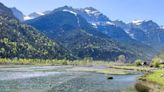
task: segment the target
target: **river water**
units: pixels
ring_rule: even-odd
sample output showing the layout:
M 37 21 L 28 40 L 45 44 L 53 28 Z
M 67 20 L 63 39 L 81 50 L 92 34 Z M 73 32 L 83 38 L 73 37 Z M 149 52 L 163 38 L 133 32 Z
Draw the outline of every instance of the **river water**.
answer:
M 1 65 L 0 68 L 0 92 L 136 92 L 134 86 L 136 83 L 137 79 L 140 75 L 141 74 L 127 75 L 111 75 L 109 76 L 113 76 L 114 80 L 109 80 L 107 79 L 107 75 L 90 72 L 79 72 L 67 71 L 67 69 L 70 69 L 74 66 L 38 66 L 20 65 Z

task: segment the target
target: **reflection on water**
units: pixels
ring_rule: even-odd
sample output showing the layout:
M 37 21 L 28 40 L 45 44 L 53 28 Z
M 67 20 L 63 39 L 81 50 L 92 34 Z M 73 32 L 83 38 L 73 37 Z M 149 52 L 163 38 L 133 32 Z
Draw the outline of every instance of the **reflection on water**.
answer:
M 6 66 L 0 66 L 0 92 L 119 92 L 124 90 L 131 89 L 134 91 L 134 86 L 136 82 L 136 78 L 140 75 L 113 75 L 114 79 L 112 80 L 107 80 L 107 76 L 103 74 L 99 74 L 86 72 L 76 72 L 66 71 L 65 69 L 71 68 L 73 66 L 42 66 L 44 67 L 36 66 L 10 66 L 4 67 Z

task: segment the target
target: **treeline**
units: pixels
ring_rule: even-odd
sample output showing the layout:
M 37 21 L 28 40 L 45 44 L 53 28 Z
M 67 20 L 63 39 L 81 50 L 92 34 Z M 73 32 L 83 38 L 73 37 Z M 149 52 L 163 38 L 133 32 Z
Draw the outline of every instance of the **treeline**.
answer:
M 64 60 L 49 59 L 23 59 L 15 58 L 11 59 L 7 58 L 0 58 L 0 64 L 3 64 L 1 65 L 6 64 L 4 65 L 8 64 L 23 65 L 107 65 L 113 63 L 113 62 L 96 61 L 95 61 L 91 58 L 86 58 L 82 60 L 75 60 L 71 61 L 73 60 L 69 60 L 63 59 Z
M 152 58 L 152 59 L 149 63 L 144 61 L 145 60 L 139 59 L 135 60 L 135 62 L 136 66 L 149 65 L 151 66 L 149 67 L 161 67 L 159 66 L 164 67 L 164 51 L 162 51 L 157 55 L 153 57 L 155 58 Z

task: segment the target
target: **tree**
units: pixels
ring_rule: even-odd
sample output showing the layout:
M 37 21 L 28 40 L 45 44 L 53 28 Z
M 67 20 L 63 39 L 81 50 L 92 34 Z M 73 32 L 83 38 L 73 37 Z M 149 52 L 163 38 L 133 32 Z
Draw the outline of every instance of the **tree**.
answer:
M 140 59 L 136 59 L 138 60 L 135 60 L 135 65 L 137 66 L 141 66 L 143 62 L 144 61 Z
M 124 62 L 126 62 L 126 58 L 125 55 L 122 55 L 118 56 L 118 62 L 126 63 Z
M 5 53 L 5 49 L 4 48 L 0 48 L 0 53 Z
M 152 60 L 152 64 L 151 62 L 152 66 L 157 67 L 159 67 L 160 63 L 160 58 L 158 57 L 154 57 Z

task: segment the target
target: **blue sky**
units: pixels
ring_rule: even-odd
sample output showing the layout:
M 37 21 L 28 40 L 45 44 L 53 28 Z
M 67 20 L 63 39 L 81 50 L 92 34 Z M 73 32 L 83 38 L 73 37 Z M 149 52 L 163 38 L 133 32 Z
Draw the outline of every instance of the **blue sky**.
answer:
M 106 15 L 112 20 L 116 20 L 117 19 L 122 20 L 126 22 L 129 22 L 135 19 L 139 19 L 152 20 L 160 24 L 160 25 L 164 25 L 164 0 L 0 0 L 0 2 L 4 3 L 6 6 L 11 7 L 15 7 L 22 11 L 26 15 L 32 12 L 36 11 L 38 12 L 48 10 L 52 10 L 58 7 L 60 7 L 66 5 L 71 6 L 75 8 L 79 8 L 88 7 L 90 6 L 95 8 L 97 9 Z

